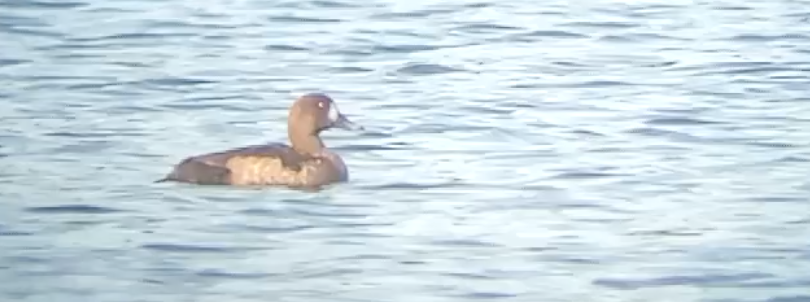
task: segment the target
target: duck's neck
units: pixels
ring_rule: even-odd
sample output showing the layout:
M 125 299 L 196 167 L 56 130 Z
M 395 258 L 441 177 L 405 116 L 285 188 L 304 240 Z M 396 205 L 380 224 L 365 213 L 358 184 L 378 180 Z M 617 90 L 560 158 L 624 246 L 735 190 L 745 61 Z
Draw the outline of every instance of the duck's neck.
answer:
M 300 153 L 311 154 L 315 154 L 320 152 L 324 147 L 324 145 L 320 137 L 314 134 L 305 134 L 290 132 L 289 134 L 289 138 L 293 148 Z

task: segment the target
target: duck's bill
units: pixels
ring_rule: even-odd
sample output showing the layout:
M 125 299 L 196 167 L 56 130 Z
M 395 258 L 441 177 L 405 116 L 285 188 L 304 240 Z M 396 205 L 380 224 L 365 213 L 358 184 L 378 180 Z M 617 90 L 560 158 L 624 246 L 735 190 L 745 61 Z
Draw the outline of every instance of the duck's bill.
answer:
M 365 129 L 361 126 L 351 121 L 345 116 L 343 114 L 339 114 L 337 119 L 333 122 L 333 127 L 339 128 L 347 130 L 363 130 Z

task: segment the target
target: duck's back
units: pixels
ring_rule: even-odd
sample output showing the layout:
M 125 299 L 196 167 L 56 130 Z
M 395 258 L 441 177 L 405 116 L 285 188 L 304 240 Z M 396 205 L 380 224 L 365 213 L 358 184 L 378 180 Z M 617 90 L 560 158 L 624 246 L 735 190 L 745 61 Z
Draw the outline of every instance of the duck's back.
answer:
M 175 181 L 204 184 L 251 185 L 319 186 L 332 182 L 346 180 L 345 173 L 337 166 L 331 157 L 314 156 L 298 153 L 292 148 L 284 144 L 269 144 L 242 147 L 225 151 L 189 157 L 176 166 L 166 179 Z M 340 165 L 345 170 L 341 160 Z

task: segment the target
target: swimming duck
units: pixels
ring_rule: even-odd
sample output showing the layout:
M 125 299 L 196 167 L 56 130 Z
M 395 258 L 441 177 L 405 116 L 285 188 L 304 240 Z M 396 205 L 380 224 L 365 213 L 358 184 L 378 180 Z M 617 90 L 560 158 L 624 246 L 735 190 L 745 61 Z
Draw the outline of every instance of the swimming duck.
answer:
M 171 181 L 207 185 L 230 185 L 241 186 L 264 185 L 279 185 L 293 187 L 318 187 L 334 183 L 348 181 L 349 175 L 347 168 L 339 155 L 326 148 L 319 135 L 322 131 L 334 128 L 340 128 L 350 130 L 359 130 L 363 128 L 355 124 L 340 112 L 334 100 L 325 94 L 317 93 L 310 93 L 298 97 L 289 110 L 287 131 L 290 144 L 276 143 L 247 146 L 214 153 L 210 153 L 188 157 L 177 164 L 169 174 L 158 182 Z

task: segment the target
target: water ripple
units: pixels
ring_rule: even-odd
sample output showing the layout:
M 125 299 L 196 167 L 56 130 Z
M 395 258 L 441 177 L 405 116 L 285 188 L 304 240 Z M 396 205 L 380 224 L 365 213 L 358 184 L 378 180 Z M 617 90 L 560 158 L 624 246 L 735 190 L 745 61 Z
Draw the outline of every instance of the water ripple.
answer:
M 656 278 L 645 280 L 634 280 L 604 279 L 596 280 L 595 283 L 599 285 L 629 290 L 645 287 L 652 287 L 671 286 L 695 284 L 702 284 L 705 286 L 729 286 L 743 282 L 747 283 L 749 281 L 760 279 L 773 277 L 773 275 L 757 273 L 750 273 L 748 274 L 724 275 L 677 276 L 670 276 L 662 278 Z
M 122 210 L 115 209 L 115 208 L 85 205 L 62 205 L 60 206 L 53 206 L 31 207 L 26 208 L 27 211 L 32 213 L 53 214 L 104 214 L 120 212 Z
M 141 248 L 155 251 L 171 253 L 237 253 L 254 250 L 259 248 L 235 247 L 209 246 L 205 245 L 173 244 L 144 244 Z

